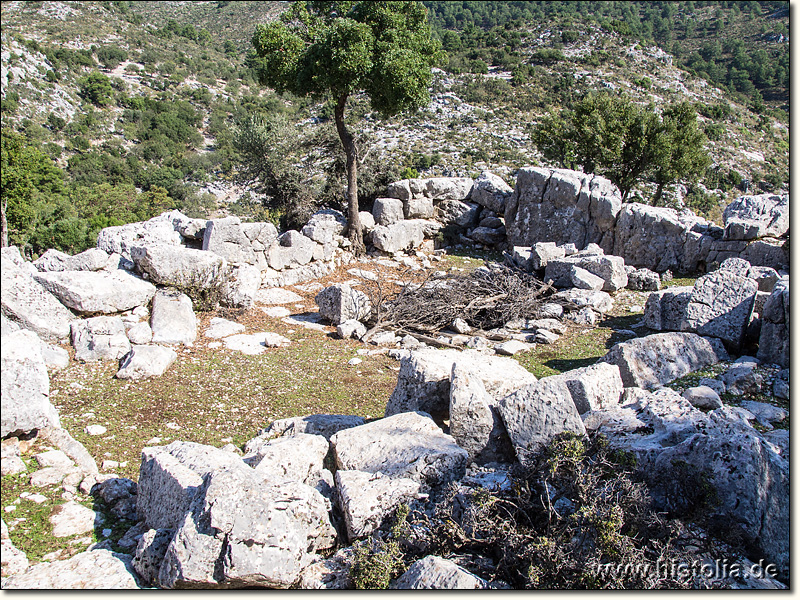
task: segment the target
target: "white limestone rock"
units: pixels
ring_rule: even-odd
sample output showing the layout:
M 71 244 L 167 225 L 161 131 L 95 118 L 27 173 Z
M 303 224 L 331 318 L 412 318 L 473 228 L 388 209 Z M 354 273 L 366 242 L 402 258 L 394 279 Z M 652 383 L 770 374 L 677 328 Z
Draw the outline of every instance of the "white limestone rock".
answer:
M 413 563 L 410 568 L 392 584 L 390 588 L 403 590 L 416 589 L 443 589 L 458 590 L 485 589 L 489 588 L 488 582 L 473 574 L 449 560 L 436 556 L 430 555 Z
M 122 312 L 149 303 L 156 290 L 155 286 L 124 271 L 119 270 L 112 273 L 101 271 L 66 271 L 41 273 L 33 277 L 66 306 L 78 312 L 86 314 L 102 313 L 106 314 Z
M 152 343 L 157 344 L 165 344 L 169 345 L 182 344 L 191 346 L 197 338 L 197 319 L 193 310 L 191 299 L 185 294 L 172 292 L 165 290 L 158 290 L 153 299 L 150 323 L 153 333 Z
M 70 332 L 70 322 L 76 318 L 73 313 L 39 283 L 33 279 L 30 273 L 25 270 L 4 254 L 0 259 L 1 299 L 3 316 L 23 328 L 31 330 L 46 341 L 56 341 L 67 337 Z
M 3 589 L 54 589 L 58 590 L 75 589 L 96 589 L 101 590 L 138 589 L 142 587 L 135 577 L 130 556 L 104 549 L 98 549 L 79 553 L 68 560 L 37 563 L 23 573 L 8 578 L 3 581 Z
M 727 353 L 719 340 L 700 336 L 692 333 L 676 333 L 656 334 L 616 344 L 601 360 L 618 366 L 625 387 L 639 387 L 648 389 L 666 384 L 687 374 L 728 359 Z
M 101 316 L 72 322 L 72 343 L 75 349 L 75 359 L 83 361 L 108 360 L 117 360 L 128 354 L 131 348 L 130 342 L 126 334 L 124 324 L 119 316 Z
M 559 434 L 569 432 L 581 435 L 585 434 L 584 426 L 566 383 L 555 378 L 545 378 L 537 382 L 530 384 L 503 398 L 498 403 L 499 411 L 519 461 L 524 464 L 530 460 Z
M 338 496 L 338 504 L 344 516 L 349 542 L 368 536 L 379 527 L 384 519 L 400 504 L 409 503 L 415 499 L 420 489 L 420 483 L 405 477 L 391 478 L 379 473 L 370 473 L 353 470 L 338 470 L 335 477 Z
M 494 399 L 498 399 L 525 385 L 536 381 L 535 377 L 515 360 L 510 358 L 485 355 L 477 351 L 439 350 L 430 347 L 411 351 L 409 355 L 401 360 L 397 383 L 384 411 L 386 416 L 404 412 L 419 410 L 431 413 L 447 412 L 450 401 L 450 381 L 453 364 L 459 363 L 476 375 L 482 382 L 486 390 Z
M 162 346 L 144 345 L 132 345 L 130 352 L 121 361 L 120 368 L 115 377 L 119 379 L 139 380 L 147 378 L 160 377 L 177 359 L 177 354 L 174 350 Z
M 406 412 L 341 431 L 330 438 L 338 469 L 365 471 L 369 473 L 380 472 L 390 477 L 407 477 L 419 483 L 425 488 L 434 487 L 464 477 L 468 453 L 457 445 L 451 436 L 444 434 L 427 414 L 419 412 Z
M 369 317 L 371 310 L 370 298 L 363 292 L 352 288 L 346 284 L 334 284 L 317 293 L 315 300 L 323 317 L 335 325 L 351 320 L 362 321 Z

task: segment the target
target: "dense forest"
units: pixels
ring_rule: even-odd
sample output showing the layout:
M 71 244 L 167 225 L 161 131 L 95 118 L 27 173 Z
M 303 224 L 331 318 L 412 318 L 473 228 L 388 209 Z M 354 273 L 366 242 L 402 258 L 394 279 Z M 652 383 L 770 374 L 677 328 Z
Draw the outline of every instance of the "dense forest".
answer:
M 275 93 L 258 85 L 250 38 L 255 23 L 273 19 L 283 5 L 271 2 L 152 3 L 119 1 L 70 3 L 30 2 L 3 5 L 2 203 L 6 211 L 9 241 L 33 256 L 52 246 L 73 253 L 93 245 L 99 228 L 147 218 L 174 207 L 203 218 L 219 209 L 248 218 L 270 219 L 285 227 L 297 225 L 317 205 L 341 206 L 344 164 L 332 124 L 333 103 Z M 775 191 L 788 187 L 789 38 L 788 2 L 515 2 L 426 2 L 430 23 L 446 54 L 432 93 L 453 96 L 470 113 L 414 113 L 388 122 L 373 115 L 367 102 L 354 97 L 351 119 L 365 124 L 358 140 L 365 148 L 379 147 L 389 133 L 399 142 L 385 151 L 365 152 L 359 197 L 366 207 L 387 182 L 402 176 L 451 173 L 476 174 L 483 168 L 498 170 L 513 184 L 513 170 L 527 164 L 557 164 L 535 127 L 554 111 L 569 111 L 598 88 L 654 111 L 688 100 L 712 156 L 680 202 L 712 217 L 729 195 L 743 190 Z M 689 99 L 659 83 L 658 73 L 634 61 L 658 48 L 670 57 L 667 64 L 722 90 L 699 92 Z M 216 184 L 247 190 L 223 207 L 209 190 Z M 438 121 L 435 143 L 417 135 Z M 478 139 L 471 133 L 481 126 L 493 131 Z M 652 189 L 630 199 L 654 200 Z M 57 19 L 47 11 L 67 7 Z

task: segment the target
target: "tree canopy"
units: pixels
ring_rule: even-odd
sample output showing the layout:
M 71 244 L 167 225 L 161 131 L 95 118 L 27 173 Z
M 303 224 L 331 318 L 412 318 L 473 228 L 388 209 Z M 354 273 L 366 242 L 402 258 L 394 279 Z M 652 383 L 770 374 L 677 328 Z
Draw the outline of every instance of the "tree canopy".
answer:
M 668 106 L 659 115 L 653 106 L 641 106 L 622 96 L 615 96 L 605 92 L 587 96 L 575 104 L 573 108 L 549 113 L 533 129 L 533 139 L 546 158 L 568 168 L 581 167 L 584 172 L 601 174 L 619 187 L 625 200 L 637 182 L 646 177 L 659 186 L 652 202 L 659 203 L 664 186 L 678 180 L 690 179 L 703 174 L 711 161 L 704 147 L 707 138 L 698 127 L 694 109 L 691 104 L 681 103 Z
M 345 125 L 344 112 L 348 96 L 362 91 L 369 97 L 372 108 L 387 117 L 405 110 L 421 107 L 428 103 L 431 68 L 443 58 L 438 41 L 432 37 L 425 9 L 420 3 L 405 1 L 380 2 L 358 1 L 296 2 L 282 16 L 281 20 L 257 26 L 252 42 L 260 61 L 258 65 L 259 81 L 279 92 L 288 91 L 298 96 L 332 97 L 336 103 L 335 116 L 338 133 L 347 157 L 347 189 L 349 236 L 357 253 L 364 249 L 358 215 L 357 180 L 357 150 L 352 136 Z

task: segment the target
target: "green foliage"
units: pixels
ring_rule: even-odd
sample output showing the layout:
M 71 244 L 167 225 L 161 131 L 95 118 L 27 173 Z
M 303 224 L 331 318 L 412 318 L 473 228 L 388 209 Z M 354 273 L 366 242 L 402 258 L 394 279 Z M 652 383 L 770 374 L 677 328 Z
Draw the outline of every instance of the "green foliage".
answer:
M 303 224 L 317 206 L 310 186 L 306 185 L 300 171 L 293 161 L 299 135 L 295 126 L 291 125 L 286 117 L 280 114 L 263 116 L 255 114 L 243 119 L 236 130 L 233 140 L 233 146 L 241 157 L 242 161 L 239 178 L 255 186 L 256 190 L 266 196 L 266 205 L 278 210 L 284 217 L 284 225 L 294 227 Z
M 97 71 L 94 71 L 85 77 L 79 80 L 79 93 L 82 98 L 100 107 L 108 106 L 112 101 L 113 91 L 109 77 Z
M 252 62 L 261 83 L 281 92 L 289 91 L 297 95 L 319 97 L 332 96 L 336 103 L 335 116 L 337 131 L 346 155 L 347 192 L 349 235 L 357 254 L 364 250 L 361 230 L 358 219 L 357 146 L 345 123 L 344 114 L 348 96 L 360 91 L 365 92 L 373 109 L 386 117 L 425 105 L 429 100 L 429 87 L 432 79 L 431 68 L 443 59 L 438 40 L 432 37 L 424 7 L 416 2 L 375 3 L 376 2 L 320 2 L 296 3 L 277 21 L 257 26 L 252 40 L 257 56 Z
M 43 204 L 64 197 L 64 173 L 55 165 L 52 159 L 36 148 L 27 144 L 24 137 L 9 130 L 2 129 L 2 153 L 0 165 L 2 204 L 7 221 L 9 243 L 13 245 L 24 246 L 36 228 L 40 209 Z
M 400 179 L 414 179 L 419 177 L 419 173 L 416 169 L 412 167 L 407 166 L 400 172 Z
M 259 76 L 262 83 L 282 92 L 287 90 L 301 96 L 331 94 L 335 97 L 361 90 L 367 93 L 374 109 L 388 116 L 426 104 L 431 77 L 430 67 L 442 59 L 437 42 L 431 37 L 424 10 L 416 2 L 398 2 L 390 5 L 370 2 L 313 2 L 295 4 L 282 20 L 257 26 L 252 43 L 261 58 Z
M 551 65 L 566 59 L 561 50 L 550 48 L 542 48 L 535 51 L 531 57 L 531 63 L 536 64 Z
M 570 109 L 564 109 L 560 113 L 550 112 L 534 128 L 531 137 L 547 158 L 569 168 L 582 167 L 585 172 L 600 174 L 608 178 L 620 188 L 624 200 L 628 196 L 633 186 L 645 176 L 659 185 L 654 202 L 659 201 L 664 186 L 676 180 L 690 179 L 703 173 L 710 161 L 704 147 L 705 137 L 697 126 L 695 110 L 687 103 L 672 105 L 664 109 L 659 117 L 653 107 L 641 107 L 624 97 L 604 93 L 588 95 Z
M 108 69 L 113 69 L 128 58 L 127 52 L 123 49 L 116 46 L 104 46 L 98 50 L 96 54 L 98 59 L 103 66 Z
M 350 570 L 350 576 L 355 589 L 387 589 L 392 578 L 400 574 L 404 568 L 403 555 L 399 541 L 404 534 L 407 526 L 405 521 L 409 515 L 409 506 L 404 504 L 399 506 L 395 512 L 394 519 L 390 534 L 391 539 L 385 540 L 377 536 L 359 542 L 354 545 L 354 555 Z

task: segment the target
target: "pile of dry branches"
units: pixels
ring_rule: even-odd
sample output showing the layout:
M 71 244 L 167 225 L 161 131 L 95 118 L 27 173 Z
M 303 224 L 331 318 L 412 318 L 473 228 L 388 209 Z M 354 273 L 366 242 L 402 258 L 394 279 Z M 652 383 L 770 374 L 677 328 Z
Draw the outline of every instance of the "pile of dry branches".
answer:
M 373 308 L 374 329 L 390 329 L 429 333 L 435 333 L 451 325 L 455 319 L 461 318 L 473 329 L 488 330 L 504 326 L 508 322 L 516 319 L 537 317 L 539 309 L 553 289 L 547 284 L 524 272 L 497 263 L 493 263 L 469 272 L 457 272 L 430 274 L 422 281 L 406 282 L 397 293 L 388 295 L 378 283 L 370 291 Z

